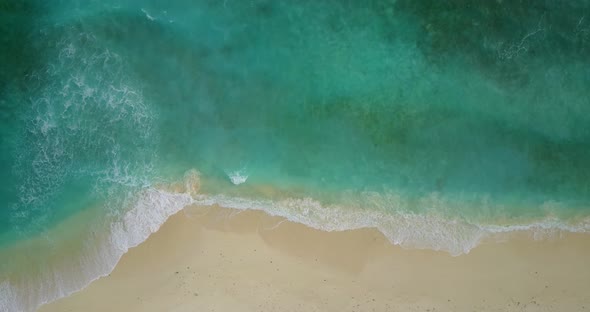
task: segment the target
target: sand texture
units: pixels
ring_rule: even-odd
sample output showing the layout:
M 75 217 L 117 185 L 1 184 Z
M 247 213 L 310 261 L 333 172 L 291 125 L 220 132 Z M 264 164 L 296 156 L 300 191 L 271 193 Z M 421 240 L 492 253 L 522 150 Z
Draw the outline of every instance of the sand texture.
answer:
M 126 253 L 110 276 L 97 280 L 84 290 L 40 308 L 42 312 L 92 311 L 418 311 L 590 311 L 590 235 L 571 234 L 537 242 L 524 235 L 502 243 L 487 243 L 462 256 L 454 257 L 442 252 L 427 250 L 407 250 L 393 245 L 374 228 L 341 232 L 323 232 L 257 211 L 239 211 L 215 207 L 188 207 L 171 218 L 144 243 Z

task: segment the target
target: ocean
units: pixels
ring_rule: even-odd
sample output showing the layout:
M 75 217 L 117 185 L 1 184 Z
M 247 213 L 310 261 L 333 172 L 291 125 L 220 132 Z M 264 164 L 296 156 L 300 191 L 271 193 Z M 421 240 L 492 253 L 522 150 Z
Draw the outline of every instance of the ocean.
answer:
M 509 238 L 511 233 L 528 233 L 533 240 L 559 236 L 563 232 L 590 232 L 590 1 L 482 1 L 371 0 L 367 1 L 318 0 L 202 0 L 146 1 L 10 0 L 0 2 L 0 283 L 0 311 L 31 311 L 41 304 L 68 295 L 109 272 L 128 249 L 142 242 L 171 215 L 188 205 L 212 205 L 240 209 L 257 209 L 326 231 L 376 227 L 393 243 L 408 248 L 428 248 L 460 256 L 483 242 Z

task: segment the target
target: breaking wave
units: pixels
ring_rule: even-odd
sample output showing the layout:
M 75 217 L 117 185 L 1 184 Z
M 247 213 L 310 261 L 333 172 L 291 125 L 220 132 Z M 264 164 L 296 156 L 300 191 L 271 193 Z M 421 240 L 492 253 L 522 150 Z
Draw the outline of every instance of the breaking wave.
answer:
M 242 210 L 257 210 L 314 228 L 325 231 L 341 231 L 365 228 L 375 228 L 385 235 L 391 243 L 406 248 L 429 249 L 443 251 L 455 256 L 467 253 L 483 241 L 517 232 L 529 232 L 534 239 L 566 232 L 590 232 L 590 219 L 567 222 L 551 216 L 528 223 L 503 225 L 499 224 L 477 224 L 433 214 L 419 214 L 392 210 L 388 212 L 343 205 L 326 205 L 312 198 L 287 198 L 279 200 L 257 199 L 198 193 L 202 182 L 199 171 L 191 170 L 186 173 L 183 181 L 146 188 L 128 199 L 130 208 L 123 213 L 105 221 L 104 235 L 95 227 L 85 236 L 86 241 L 73 263 L 55 263 L 44 269 L 41 275 L 13 280 L 9 279 L 0 282 L 0 308 L 4 311 L 30 311 L 43 304 L 68 295 L 83 288 L 93 281 L 111 272 L 123 254 L 131 248 L 140 244 L 159 228 L 169 217 L 189 205 L 208 206 L 216 205 L 221 207 Z M 367 194 L 372 197 L 381 196 L 376 194 Z M 380 201 L 384 198 L 372 198 Z

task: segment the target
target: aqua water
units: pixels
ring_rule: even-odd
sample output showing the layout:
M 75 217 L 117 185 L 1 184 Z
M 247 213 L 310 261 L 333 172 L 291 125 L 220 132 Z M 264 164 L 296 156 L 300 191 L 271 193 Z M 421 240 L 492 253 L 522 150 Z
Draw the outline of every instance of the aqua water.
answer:
M 538 233 L 566 231 L 587 232 L 590 228 L 590 66 L 590 2 L 560 3 L 556 1 L 499 1 L 483 3 L 411 0 L 377 1 L 73 1 L 6 1 L 0 4 L 0 158 L 0 311 L 32 310 L 41 303 L 69 294 L 110 271 L 127 248 L 139 244 L 172 214 L 189 204 L 216 205 L 240 209 L 258 209 L 326 230 L 378 227 L 393 243 L 409 247 L 438 249 L 459 256 L 493 234 L 526 230 Z

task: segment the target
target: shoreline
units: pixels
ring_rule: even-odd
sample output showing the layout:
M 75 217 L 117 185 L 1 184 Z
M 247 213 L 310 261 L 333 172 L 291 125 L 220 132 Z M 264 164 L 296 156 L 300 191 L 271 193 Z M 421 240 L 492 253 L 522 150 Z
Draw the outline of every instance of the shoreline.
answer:
M 391 244 L 383 234 L 373 228 L 328 232 L 318 230 L 255 210 L 237 210 L 226 208 L 189 206 L 169 218 L 159 230 L 138 246 L 130 249 L 107 277 L 100 278 L 81 291 L 43 306 L 38 311 L 184 311 L 290 311 L 511 311 L 541 311 L 545 310 L 582 311 L 590 308 L 590 272 L 585 268 L 590 261 L 590 236 L 586 234 L 564 234 L 560 237 L 538 241 L 515 235 L 505 242 L 482 243 L 467 254 L 454 257 L 445 252 L 429 250 L 407 249 Z

